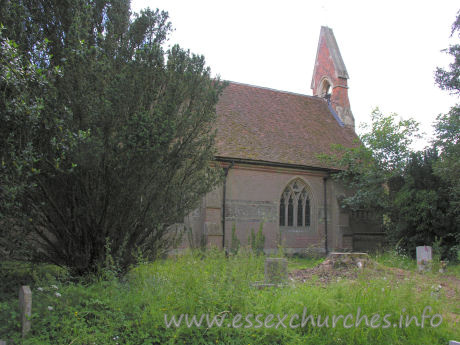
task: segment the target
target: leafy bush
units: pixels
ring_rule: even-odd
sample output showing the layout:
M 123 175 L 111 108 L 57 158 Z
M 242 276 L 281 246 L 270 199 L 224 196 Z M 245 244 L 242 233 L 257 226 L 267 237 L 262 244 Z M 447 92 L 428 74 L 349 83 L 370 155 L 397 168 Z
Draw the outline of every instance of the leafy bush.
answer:
M 232 232 L 231 243 L 230 252 L 234 254 L 236 254 L 238 251 L 240 247 L 240 242 L 236 234 L 236 226 L 234 222 L 232 225 Z
M 130 1 L 38 1 L 4 2 L 0 7 L 4 38 L 0 35 L 0 145 L 0 198 L 8 202 L 0 204 L 1 235 L 5 229 L 19 229 L 19 234 L 12 239 L 30 243 L 41 262 L 53 262 L 71 268 L 74 275 L 82 275 L 93 272 L 105 262 L 107 253 L 105 244 L 109 238 L 112 255 L 120 267 L 127 269 L 135 260 L 138 251 L 151 258 L 163 255 L 168 248 L 179 241 L 179 234 L 170 229 L 197 206 L 203 195 L 211 191 L 220 180 L 221 168 L 210 163 L 214 158 L 216 104 L 225 84 L 213 77 L 202 56 L 196 55 L 176 45 L 166 49 L 166 39 L 172 29 L 166 12 L 147 9 L 137 13 L 130 12 Z M 4 236 L 0 237 L 0 254 L 12 244 L 2 244 Z
M 265 243 L 265 237 L 263 233 L 263 222 L 261 222 L 258 229 L 257 233 L 255 233 L 253 228 L 251 228 L 251 231 L 248 239 L 248 243 L 252 249 L 255 254 L 259 255 L 264 253 Z
M 389 248 L 382 253 L 376 253 L 373 257 L 374 260 L 386 266 L 391 267 L 399 268 L 407 270 L 412 270 L 412 271 L 416 270 L 417 266 L 415 261 L 408 255 L 406 250 L 400 246 L 396 245 L 395 247 Z
M 2 283 L 0 286 L 0 299 L 5 299 L 18 296 L 19 287 L 23 285 L 38 285 L 45 281 L 48 284 L 55 284 L 66 281 L 70 278 L 69 272 L 63 268 L 54 265 L 44 264 L 36 264 L 27 262 L 7 261 L 0 261 L 0 280 Z

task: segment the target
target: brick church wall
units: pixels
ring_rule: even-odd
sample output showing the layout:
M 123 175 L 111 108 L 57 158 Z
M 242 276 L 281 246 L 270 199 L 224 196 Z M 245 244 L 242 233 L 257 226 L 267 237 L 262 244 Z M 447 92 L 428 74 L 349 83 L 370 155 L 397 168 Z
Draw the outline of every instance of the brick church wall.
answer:
M 265 253 L 276 252 L 280 244 L 287 253 L 303 253 L 309 248 L 321 252 L 325 252 L 324 195 L 324 183 L 323 179 L 327 174 L 322 171 L 310 171 L 281 168 L 244 165 L 236 165 L 229 170 L 226 183 L 225 222 L 225 245 L 228 249 L 231 245 L 232 226 L 235 226 L 237 236 L 242 246 L 248 245 L 248 238 L 253 228 L 256 233 L 263 221 L 263 231 L 265 238 Z M 288 184 L 295 179 L 301 179 L 310 187 L 311 213 L 311 227 L 307 230 L 290 229 L 279 226 L 279 208 L 281 195 Z M 193 229 L 193 234 L 200 234 L 208 246 L 222 247 L 222 185 L 206 196 L 201 207 L 188 218 L 188 223 Z M 349 219 L 340 219 L 339 208 L 335 199 L 338 192 L 334 183 L 329 178 L 327 182 L 328 232 L 328 249 L 342 247 L 341 228 Z

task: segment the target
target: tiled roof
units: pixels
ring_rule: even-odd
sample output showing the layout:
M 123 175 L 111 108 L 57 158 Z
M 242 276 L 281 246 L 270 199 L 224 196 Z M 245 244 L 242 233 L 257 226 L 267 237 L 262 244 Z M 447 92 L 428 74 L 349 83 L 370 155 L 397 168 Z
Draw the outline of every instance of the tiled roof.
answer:
M 220 157 L 300 165 L 308 167 L 333 168 L 328 166 L 316 156 L 320 153 L 331 153 L 331 144 L 341 144 L 348 147 L 355 146 L 357 137 L 352 128 L 341 127 L 329 109 L 326 101 L 322 98 L 274 90 L 266 88 L 230 82 L 224 91 L 217 105 L 217 156 Z

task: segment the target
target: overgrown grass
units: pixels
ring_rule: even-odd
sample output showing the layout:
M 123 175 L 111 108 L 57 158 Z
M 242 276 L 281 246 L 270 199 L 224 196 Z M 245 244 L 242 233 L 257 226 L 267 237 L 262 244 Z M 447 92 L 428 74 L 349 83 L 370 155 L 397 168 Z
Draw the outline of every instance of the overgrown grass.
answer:
M 372 259 L 381 264 L 385 266 L 403 269 L 413 271 L 417 270 L 417 265 L 415 260 L 409 257 L 407 254 L 398 252 L 397 248 L 396 249 L 388 250 L 383 252 L 377 253 L 372 256 Z
M 52 284 L 61 283 L 69 280 L 69 275 L 66 269 L 50 264 L 35 264 L 26 262 L 8 261 L 0 261 L 0 300 L 5 300 L 17 296 L 19 287 L 23 285 L 35 285 L 39 286 L 42 282 L 48 284 Z
M 289 259 L 288 264 L 288 269 L 290 272 L 296 270 L 310 268 L 317 266 L 319 264 L 324 261 L 324 258 L 310 257 L 294 257 Z
M 259 290 L 252 287 L 251 282 L 263 280 L 264 257 L 245 252 L 226 258 L 221 252 L 211 251 L 206 253 L 191 252 L 179 257 L 155 262 L 139 264 L 121 281 L 110 277 L 110 272 L 102 279 L 94 278 L 91 283 L 73 283 L 57 284 L 57 290 L 49 284 L 40 286 L 34 285 L 32 331 L 23 344 L 210 344 L 374 344 L 447 344 L 449 339 L 460 339 L 460 331 L 445 315 L 452 313 L 451 302 L 441 292 L 434 296 L 429 288 L 417 286 L 417 282 L 409 280 L 398 280 L 387 274 L 377 278 L 364 271 L 356 281 L 342 280 L 324 287 L 312 281 L 305 283 L 292 283 L 282 288 L 270 288 Z M 241 328 L 227 327 L 228 321 L 224 322 L 223 327 L 166 327 L 164 314 L 170 316 L 183 314 L 194 315 L 208 314 L 212 317 L 216 315 L 224 315 L 230 322 L 235 315 L 242 314 Z M 13 339 L 19 342 L 19 325 L 17 319 L 17 298 L 9 298 L 0 304 L 0 339 Z M 370 318 L 377 313 L 382 317 L 390 313 L 391 328 L 365 326 L 363 321 L 359 327 L 345 328 L 341 318 L 334 329 L 332 323 L 332 315 L 352 315 L 346 325 L 355 324 L 358 307 Z M 420 317 L 425 306 L 433 308 L 431 314 L 440 313 L 445 318 L 439 327 L 432 328 L 427 320 L 424 328 L 415 326 L 413 321 L 409 327 L 405 327 L 405 315 Z M 294 325 L 301 321 L 304 308 L 317 320 L 317 316 L 328 317 L 329 327 L 313 327 L 309 321 L 307 327 L 289 328 L 289 319 L 295 314 L 299 314 L 300 320 L 294 319 Z M 262 314 L 262 322 L 268 314 L 274 314 L 273 327 L 245 328 L 248 324 L 244 319 L 248 314 L 255 326 L 255 315 Z M 287 327 L 274 327 L 278 322 L 277 313 L 282 317 L 288 315 L 284 323 Z M 301 267 L 312 260 L 293 260 L 292 265 Z M 404 315 L 403 328 L 393 327 L 393 323 L 398 324 L 401 313 Z

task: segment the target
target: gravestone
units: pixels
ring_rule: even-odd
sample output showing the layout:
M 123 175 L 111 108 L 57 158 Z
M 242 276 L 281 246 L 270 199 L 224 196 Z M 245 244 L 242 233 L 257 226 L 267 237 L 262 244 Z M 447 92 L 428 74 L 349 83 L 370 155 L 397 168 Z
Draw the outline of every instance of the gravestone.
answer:
M 285 282 L 287 279 L 287 260 L 283 258 L 265 258 L 265 282 L 269 284 L 279 284 Z
M 455 341 L 451 340 L 450 342 L 449 340 L 449 345 L 460 345 L 460 342 Z
M 30 331 L 31 327 L 31 320 L 32 298 L 32 293 L 29 286 L 22 286 L 19 291 L 19 299 L 20 313 L 22 328 L 22 335 L 24 338 L 29 331 Z
M 0 345 L 7 345 L 7 342 L 2 340 L 0 340 Z
M 432 248 L 429 246 L 418 246 L 416 248 L 417 266 L 419 271 L 424 271 L 431 270 L 432 258 Z

